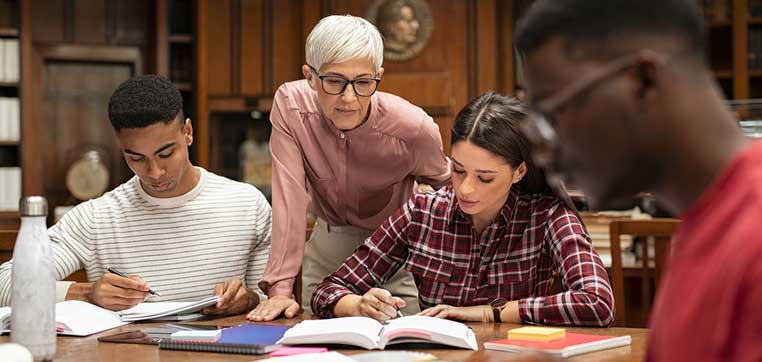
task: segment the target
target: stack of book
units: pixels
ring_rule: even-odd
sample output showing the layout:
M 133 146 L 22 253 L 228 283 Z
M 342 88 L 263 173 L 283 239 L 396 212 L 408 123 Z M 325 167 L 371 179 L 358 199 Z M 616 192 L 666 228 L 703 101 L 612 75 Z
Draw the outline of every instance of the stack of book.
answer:
M 0 83 L 17 83 L 19 80 L 19 43 L 18 39 L 0 39 Z
M 17 211 L 21 194 L 22 179 L 21 174 L 21 168 L 17 167 L 0 167 L 0 211 Z
M 18 142 L 20 138 L 20 103 L 18 98 L 10 98 L 0 97 L 0 142 Z

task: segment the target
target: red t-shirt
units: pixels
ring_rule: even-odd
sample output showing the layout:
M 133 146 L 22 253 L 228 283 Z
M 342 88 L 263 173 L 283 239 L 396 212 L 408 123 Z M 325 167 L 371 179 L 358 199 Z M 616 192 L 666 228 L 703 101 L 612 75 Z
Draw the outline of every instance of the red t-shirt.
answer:
M 662 281 L 650 322 L 651 330 L 648 349 L 648 361 L 762 361 L 762 142 L 757 142 L 739 154 L 702 195 L 696 203 L 682 215 L 683 223 L 674 240 L 667 273 Z

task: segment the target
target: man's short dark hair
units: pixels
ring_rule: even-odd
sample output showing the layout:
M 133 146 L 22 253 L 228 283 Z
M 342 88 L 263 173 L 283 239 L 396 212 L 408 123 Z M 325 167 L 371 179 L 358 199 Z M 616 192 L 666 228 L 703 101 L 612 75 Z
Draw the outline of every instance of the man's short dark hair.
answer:
M 696 62 L 706 63 L 706 31 L 704 21 L 696 0 L 536 0 L 518 23 L 515 35 L 515 45 L 520 54 L 525 54 L 539 47 L 552 38 L 557 36 L 564 41 L 566 46 L 593 50 L 584 55 L 592 57 L 610 57 L 618 54 L 612 45 L 626 44 L 628 36 L 637 36 L 642 35 L 676 39 Z
M 179 113 L 182 119 L 183 100 L 177 88 L 167 78 L 155 75 L 142 75 L 130 79 L 119 85 L 110 98 L 108 108 L 108 115 L 114 129 L 118 131 L 124 128 L 143 128 L 161 122 L 168 124 L 175 120 Z

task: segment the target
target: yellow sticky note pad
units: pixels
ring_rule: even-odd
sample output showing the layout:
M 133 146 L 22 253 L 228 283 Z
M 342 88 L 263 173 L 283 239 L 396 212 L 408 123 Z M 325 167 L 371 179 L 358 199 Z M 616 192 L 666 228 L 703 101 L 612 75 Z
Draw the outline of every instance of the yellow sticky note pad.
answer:
M 562 328 L 540 327 L 523 327 L 514 329 L 508 331 L 508 339 L 515 339 L 535 341 L 551 341 L 565 337 L 566 331 Z

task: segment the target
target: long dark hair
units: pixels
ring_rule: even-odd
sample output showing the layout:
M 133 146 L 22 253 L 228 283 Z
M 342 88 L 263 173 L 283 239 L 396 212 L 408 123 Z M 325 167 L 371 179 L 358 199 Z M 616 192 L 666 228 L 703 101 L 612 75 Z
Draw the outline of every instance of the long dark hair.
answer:
M 451 145 L 466 140 L 488 151 L 501 157 L 514 169 L 520 166 L 521 162 L 526 162 L 527 172 L 523 179 L 513 186 L 520 192 L 526 194 L 543 194 L 556 196 L 562 200 L 566 206 L 575 212 L 577 211 L 565 190 L 555 190 L 547 184 L 545 171 L 535 166 L 531 156 L 531 145 L 529 141 L 521 130 L 521 122 L 526 122 L 527 112 L 525 104 L 518 99 L 497 93 L 489 92 L 474 99 L 458 113 L 451 131 Z

